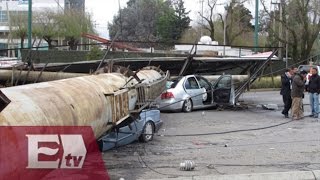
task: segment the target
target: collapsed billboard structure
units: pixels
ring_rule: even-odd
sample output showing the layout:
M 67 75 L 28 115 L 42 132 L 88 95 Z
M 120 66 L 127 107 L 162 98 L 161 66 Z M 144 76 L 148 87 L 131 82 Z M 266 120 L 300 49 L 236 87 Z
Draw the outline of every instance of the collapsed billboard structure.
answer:
M 91 75 L 42 83 L 32 84 L 6 88 L 2 88 L 0 92 L 0 126 L 91 126 L 97 139 L 111 128 L 129 117 L 131 114 L 138 113 L 152 102 L 165 88 L 165 84 L 169 76 L 169 72 L 166 73 L 155 67 L 146 67 L 128 76 L 120 73 L 107 73 L 95 75 Z

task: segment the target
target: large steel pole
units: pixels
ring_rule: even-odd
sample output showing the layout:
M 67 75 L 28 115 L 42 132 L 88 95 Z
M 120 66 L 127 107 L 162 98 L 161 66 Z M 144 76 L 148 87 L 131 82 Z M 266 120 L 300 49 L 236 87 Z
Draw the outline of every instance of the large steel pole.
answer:
M 15 87 L 1 88 L 0 109 L 0 126 L 91 126 L 97 138 L 111 128 L 117 123 L 123 121 L 122 117 L 129 115 L 129 111 L 134 111 L 137 102 L 143 103 L 154 99 L 161 94 L 165 87 L 164 83 L 166 82 L 168 76 L 159 70 L 150 69 L 144 68 L 135 74 L 143 82 L 138 82 L 133 76 L 127 77 L 119 73 L 111 73 L 78 77 L 54 81 L 25 85 Z M 136 85 L 139 85 L 140 91 L 146 94 L 139 94 Z M 142 86 L 147 88 L 142 89 Z
M 32 48 L 32 0 L 29 0 L 28 5 L 28 48 Z
M 255 27 L 254 40 L 255 52 L 259 51 L 258 50 L 258 33 L 259 29 L 258 24 L 259 13 L 258 15 L 259 11 L 259 0 L 256 0 L 255 3 L 256 4 L 255 7 Z

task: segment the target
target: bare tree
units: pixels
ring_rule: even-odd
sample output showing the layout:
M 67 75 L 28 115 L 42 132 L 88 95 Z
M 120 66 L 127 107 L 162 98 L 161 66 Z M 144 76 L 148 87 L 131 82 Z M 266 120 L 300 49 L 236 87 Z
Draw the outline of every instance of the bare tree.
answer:
M 58 13 L 50 10 L 48 8 L 48 10 L 35 13 L 34 19 L 35 25 L 34 24 L 35 34 L 41 38 L 42 38 L 48 43 L 49 49 L 52 49 L 53 46 L 52 43 L 54 40 L 54 38 L 58 37 L 60 32 L 58 17 Z
M 211 36 L 212 40 L 215 40 L 215 17 L 214 19 L 215 11 L 215 6 L 217 5 L 217 1 L 219 0 L 207 0 L 207 3 L 209 15 L 207 16 L 202 13 L 203 12 L 198 12 L 201 18 L 202 18 L 206 21 L 206 25 L 204 24 L 203 23 L 203 28 L 209 31 L 210 35 L 210 38 Z
M 61 31 L 61 35 L 64 36 L 67 41 L 70 48 L 70 50 L 77 50 L 78 45 L 80 41 L 82 34 L 87 33 L 93 33 L 94 31 L 92 22 L 91 17 L 87 14 L 80 12 L 81 11 L 68 10 L 63 14 L 59 14 L 57 19 L 58 19 L 60 31 Z
M 27 21 L 27 17 L 28 17 L 26 13 L 22 13 L 19 12 L 12 14 L 10 16 L 10 24 L 13 28 L 14 30 L 12 32 L 13 37 L 21 38 L 20 39 L 20 45 L 22 49 L 24 46 L 24 41 L 26 37 L 27 39 L 27 26 L 28 28 Z

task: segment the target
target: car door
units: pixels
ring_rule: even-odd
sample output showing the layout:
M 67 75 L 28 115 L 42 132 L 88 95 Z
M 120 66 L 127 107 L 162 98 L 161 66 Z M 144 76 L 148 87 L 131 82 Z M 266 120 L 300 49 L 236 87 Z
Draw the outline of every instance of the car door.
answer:
M 118 132 L 115 133 L 117 133 L 116 142 L 116 146 L 122 146 L 130 143 L 136 140 L 137 138 L 138 125 L 140 121 L 138 122 L 135 121 L 137 120 L 133 120 L 131 123 L 125 126 L 118 128 Z
M 218 78 L 218 80 L 214 83 L 213 88 L 214 86 L 213 93 L 213 98 L 215 103 L 223 105 L 235 105 L 234 87 L 231 75 L 223 75 Z
M 204 95 L 202 100 L 204 105 L 208 105 L 213 103 L 213 89 L 212 85 L 208 80 L 201 76 L 196 76 L 197 79 L 199 83 L 200 87 L 201 88 L 206 91 L 206 94 Z
M 137 116 L 139 117 L 131 117 L 125 121 L 124 121 L 112 129 L 112 131 L 102 137 L 99 143 L 101 143 L 100 145 L 103 151 L 116 147 L 117 147 L 129 144 L 133 142 L 138 139 L 144 126 L 145 122 L 145 118 L 143 117 Z
M 135 122 L 136 131 L 135 138 L 138 139 L 142 132 L 146 123 L 147 117 L 147 113 L 146 111 L 142 111 L 138 117 L 136 118 L 134 124 Z
M 203 91 L 200 87 L 198 83 L 198 82 L 194 76 L 191 76 L 187 78 L 184 84 L 184 86 L 186 93 L 190 96 L 193 103 L 193 107 L 196 107 L 202 105 L 202 97 Z

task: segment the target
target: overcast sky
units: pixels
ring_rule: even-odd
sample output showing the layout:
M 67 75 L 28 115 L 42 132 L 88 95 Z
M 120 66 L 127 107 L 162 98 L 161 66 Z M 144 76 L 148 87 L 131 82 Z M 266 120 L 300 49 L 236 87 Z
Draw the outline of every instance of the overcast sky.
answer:
M 101 37 L 102 36 L 108 38 L 108 31 L 107 24 L 112 21 L 114 15 L 117 14 L 119 7 L 118 0 L 86 0 L 86 9 L 93 17 L 94 22 L 95 20 L 96 28 L 97 30 Z M 191 11 L 190 16 L 193 21 L 192 24 L 197 23 L 195 22 L 199 20 L 198 17 L 197 13 L 202 10 L 201 9 L 201 0 L 185 0 L 185 5 L 186 9 Z M 250 0 L 253 1 L 253 2 L 249 3 L 246 4 L 246 7 L 250 9 L 254 17 L 254 0 Z M 223 5 L 219 5 L 218 7 L 217 5 L 217 12 L 223 13 L 224 10 Z M 121 8 L 125 7 L 128 0 L 120 0 L 120 4 Z M 223 4 L 227 2 L 229 2 L 229 0 L 219 0 L 218 2 L 219 4 Z M 204 6 L 206 6 L 206 3 L 204 3 Z M 205 2 L 208 0 L 204 0 Z M 261 6 L 260 4 L 260 8 L 261 10 Z

